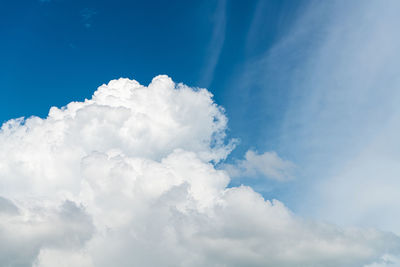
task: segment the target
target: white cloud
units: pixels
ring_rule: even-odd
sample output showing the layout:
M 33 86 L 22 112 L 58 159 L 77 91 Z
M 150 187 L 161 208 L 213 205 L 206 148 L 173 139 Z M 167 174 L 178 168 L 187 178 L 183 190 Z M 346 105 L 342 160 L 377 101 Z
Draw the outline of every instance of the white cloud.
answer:
M 58 206 L 54 203 L 49 203 L 42 200 L 33 201 L 32 199 L 23 201 L 26 203 L 20 203 L 19 208 L 9 200 L 6 200 L 13 208 L 11 213 L 9 207 L 4 213 L 4 209 L 0 211 L 0 266 L 31 266 L 36 257 L 43 247 L 66 250 L 82 247 L 92 236 L 94 229 L 91 217 L 85 212 L 83 208 L 70 201 L 65 201 Z
M 385 254 L 400 254 L 400 238 L 393 234 L 371 229 L 340 228 L 330 224 L 306 221 L 294 215 L 280 201 L 266 201 L 249 187 L 226 188 L 230 180 L 226 172 L 215 168 L 215 164 L 227 157 L 234 145 L 224 141 L 227 121 L 222 109 L 213 102 L 211 94 L 205 90 L 196 90 L 181 84 L 175 84 L 167 76 L 157 76 L 147 88 L 129 79 L 114 80 L 98 89 L 90 100 L 70 103 L 64 109 L 52 108 L 47 118 L 13 119 L 2 125 L 0 137 L 0 266 L 32 266 L 39 267 L 62 266 L 95 267 L 110 266 L 354 266 L 361 266 L 378 261 Z M 280 169 L 283 161 L 273 153 L 259 155 L 250 151 L 246 158 L 250 165 L 265 173 L 275 173 L 269 169 L 264 169 L 259 166 L 266 158 Z
M 271 179 L 282 181 L 287 180 L 292 178 L 293 174 L 292 174 L 295 166 L 292 162 L 283 159 L 278 156 L 276 152 L 272 151 L 259 154 L 255 151 L 251 150 L 248 150 L 245 155 L 245 160 L 238 160 L 233 164 L 225 164 L 224 169 L 229 173 L 231 177 L 255 177 L 260 176 Z
M 207 59 L 202 76 L 201 81 L 207 88 L 213 79 L 215 70 L 218 64 L 219 58 L 224 44 L 227 19 L 226 11 L 227 11 L 227 0 L 217 1 L 217 6 L 213 18 L 214 21 L 213 26 L 212 36 L 209 44 L 207 50 Z
M 400 164 L 399 143 L 400 129 L 400 81 L 398 73 L 400 58 L 399 48 L 400 42 L 398 31 L 400 20 L 397 11 L 400 7 L 400 1 L 312 1 L 308 7 L 301 10 L 301 14 L 291 30 L 268 54 L 268 59 L 263 59 L 272 69 L 278 64 L 293 66 L 291 70 L 281 72 L 287 83 L 277 86 L 291 88 L 289 95 L 290 102 L 285 111 L 280 137 L 276 137 L 281 143 L 280 150 L 289 152 L 303 168 L 302 172 L 310 178 L 309 183 L 299 195 L 300 203 L 315 203 L 312 209 L 306 204 L 300 208 L 305 213 L 344 225 L 355 225 L 380 228 L 400 234 L 400 193 Z M 272 73 L 262 73 L 261 77 L 272 77 Z M 254 68 L 262 69 L 259 65 Z M 253 76 L 253 80 L 259 79 Z

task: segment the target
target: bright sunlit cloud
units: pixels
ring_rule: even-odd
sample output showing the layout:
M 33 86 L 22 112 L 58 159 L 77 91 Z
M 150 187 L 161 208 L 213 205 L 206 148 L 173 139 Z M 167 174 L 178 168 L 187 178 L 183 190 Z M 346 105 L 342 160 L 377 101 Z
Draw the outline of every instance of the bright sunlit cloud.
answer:
M 47 118 L 30 117 L 10 120 L 2 125 L 0 137 L 0 266 L 30 266 L 41 267 L 64 266 L 91 267 L 124 266 L 337 266 L 350 267 L 376 263 L 400 253 L 400 238 L 391 233 L 373 229 L 343 228 L 330 224 L 302 219 L 294 214 L 278 200 L 264 200 L 262 196 L 246 186 L 227 188 L 230 178 L 226 171 L 217 169 L 216 164 L 224 160 L 234 147 L 234 141 L 226 140 L 227 120 L 224 110 L 213 101 L 211 93 L 204 89 L 194 89 L 182 84 L 176 84 L 168 76 L 158 76 L 146 87 L 133 80 L 125 79 L 113 80 L 97 89 L 92 98 L 81 102 L 73 102 L 62 108 L 52 107 Z M 249 150 L 244 160 L 238 162 L 238 167 L 249 173 L 257 171 L 277 179 L 286 177 L 282 172 L 293 165 L 271 152 L 260 154 Z

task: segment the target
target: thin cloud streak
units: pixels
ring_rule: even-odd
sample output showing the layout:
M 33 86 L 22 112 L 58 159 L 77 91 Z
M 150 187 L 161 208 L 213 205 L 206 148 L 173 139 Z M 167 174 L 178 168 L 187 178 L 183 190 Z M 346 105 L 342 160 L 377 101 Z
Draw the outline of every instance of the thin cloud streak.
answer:
M 220 55 L 224 44 L 225 39 L 226 23 L 227 19 L 226 16 L 226 7 L 227 5 L 226 0 L 222 0 L 218 2 L 214 16 L 215 22 L 211 40 L 208 47 L 207 54 L 208 59 L 204 69 L 201 81 L 202 86 L 207 87 L 210 85 L 213 79 L 214 73 L 219 60 Z

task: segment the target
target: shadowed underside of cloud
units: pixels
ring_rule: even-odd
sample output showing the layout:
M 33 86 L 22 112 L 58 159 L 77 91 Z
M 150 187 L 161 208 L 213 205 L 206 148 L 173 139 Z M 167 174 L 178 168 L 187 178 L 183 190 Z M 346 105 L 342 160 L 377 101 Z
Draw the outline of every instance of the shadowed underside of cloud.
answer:
M 0 266 L 31 266 L 42 267 L 65 266 L 89 267 L 94 266 L 322 266 L 360 266 L 379 263 L 400 253 L 400 239 L 396 235 L 372 229 L 341 228 L 330 224 L 306 221 L 295 216 L 279 200 L 267 201 L 249 187 L 226 188 L 230 179 L 226 171 L 215 169 L 215 164 L 225 159 L 233 148 L 233 143 L 225 140 L 227 121 L 223 109 L 213 102 L 211 93 L 204 89 L 194 89 L 174 82 L 166 76 L 158 76 L 146 87 L 133 80 L 125 79 L 114 80 L 98 88 L 91 99 L 83 102 L 73 102 L 61 109 L 53 107 L 46 119 L 35 117 L 10 120 L 2 125 L 0 137 Z M 246 161 L 256 163 L 266 158 L 280 166 L 284 163 L 276 154 L 257 155 L 253 152 L 246 156 Z

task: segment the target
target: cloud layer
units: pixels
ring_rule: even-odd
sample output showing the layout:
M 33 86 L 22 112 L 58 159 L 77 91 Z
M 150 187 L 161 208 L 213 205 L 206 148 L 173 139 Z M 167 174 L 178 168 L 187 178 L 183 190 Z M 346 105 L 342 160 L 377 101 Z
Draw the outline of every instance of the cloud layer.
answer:
M 215 168 L 215 164 L 225 159 L 233 148 L 234 142 L 225 141 L 227 119 L 222 108 L 213 102 L 211 93 L 204 89 L 194 89 L 174 82 L 166 76 L 156 76 L 148 87 L 128 79 L 114 80 L 98 88 L 91 99 L 83 102 L 73 102 L 61 109 L 52 107 L 46 120 L 36 117 L 10 120 L 2 125 L 0 136 L 0 266 L 33 266 L 37 267 L 68 266 L 87 267 L 122 266 L 360 266 L 377 263 L 400 253 L 400 239 L 393 234 L 371 229 L 344 229 L 330 224 L 306 221 L 294 215 L 279 200 L 266 201 L 248 186 L 226 188 L 230 180 L 227 172 Z M 281 167 L 284 162 L 274 153 L 259 155 L 253 153 L 246 156 L 248 162 L 255 162 L 261 172 L 265 169 L 256 162 L 270 159 Z

